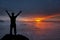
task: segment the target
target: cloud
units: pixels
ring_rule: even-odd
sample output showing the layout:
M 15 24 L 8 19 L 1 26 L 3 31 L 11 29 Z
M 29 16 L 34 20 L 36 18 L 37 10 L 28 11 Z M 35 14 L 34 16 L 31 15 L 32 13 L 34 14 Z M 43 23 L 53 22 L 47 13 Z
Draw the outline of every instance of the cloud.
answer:
M 5 12 L 5 10 L 8 10 L 10 14 L 13 10 L 13 12 L 17 13 L 21 10 L 22 10 L 22 14 L 19 16 L 25 16 L 23 17 L 28 16 L 46 16 L 51 15 L 60 14 L 60 0 L 0 0 L 0 15 L 5 16 L 3 15 L 7 15 Z

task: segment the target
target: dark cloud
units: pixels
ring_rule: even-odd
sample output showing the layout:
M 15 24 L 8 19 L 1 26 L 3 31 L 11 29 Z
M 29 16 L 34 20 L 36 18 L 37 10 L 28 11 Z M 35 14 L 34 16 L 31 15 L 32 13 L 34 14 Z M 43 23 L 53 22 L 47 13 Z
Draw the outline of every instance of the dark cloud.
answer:
M 41 16 L 45 16 L 49 15 L 60 14 L 60 0 L 0 0 L 0 15 L 5 15 L 7 14 L 3 11 L 7 10 L 5 9 L 9 10 L 10 14 L 13 10 L 13 12 L 18 13 L 21 9 L 23 11 L 22 16 L 35 16 L 33 15 L 38 16 L 36 15 Z

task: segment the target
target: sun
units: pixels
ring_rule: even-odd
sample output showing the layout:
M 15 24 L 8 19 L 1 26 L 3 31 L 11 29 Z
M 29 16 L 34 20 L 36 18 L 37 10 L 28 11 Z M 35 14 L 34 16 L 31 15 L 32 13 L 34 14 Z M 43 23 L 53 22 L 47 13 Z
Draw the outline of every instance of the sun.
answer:
M 36 18 L 35 20 L 36 22 L 40 22 L 42 20 L 40 18 Z
M 42 20 L 37 19 L 34 21 L 39 22 Z

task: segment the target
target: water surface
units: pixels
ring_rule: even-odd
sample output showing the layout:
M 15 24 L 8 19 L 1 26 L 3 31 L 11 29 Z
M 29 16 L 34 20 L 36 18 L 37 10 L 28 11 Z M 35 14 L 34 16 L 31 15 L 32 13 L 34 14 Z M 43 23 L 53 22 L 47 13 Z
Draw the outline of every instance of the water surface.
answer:
M 17 34 L 21 34 L 27 37 L 31 40 L 60 40 L 60 23 L 58 22 L 18 22 L 16 23 L 17 25 Z M 0 38 L 2 38 L 5 34 L 9 34 L 9 22 L 0 22 Z

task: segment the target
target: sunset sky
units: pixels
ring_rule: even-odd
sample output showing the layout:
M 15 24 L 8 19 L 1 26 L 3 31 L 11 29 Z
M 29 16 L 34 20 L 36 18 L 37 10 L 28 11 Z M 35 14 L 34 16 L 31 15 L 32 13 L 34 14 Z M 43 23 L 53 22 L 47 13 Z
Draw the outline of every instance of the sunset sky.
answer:
M 7 15 L 5 11 L 6 10 L 8 10 L 10 14 L 11 12 L 18 13 L 21 9 L 22 11 L 22 12 L 20 16 L 17 18 L 20 20 L 32 20 L 30 21 L 37 19 L 35 18 L 40 18 L 42 20 L 57 21 L 60 21 L 60 0 L 0 0 L 0 19 L 4 19 L 4 18 L 7 19 L 9 18 L 5 15 Z M 5 17 L 6 17 L 7 18 L 5 18 Z

